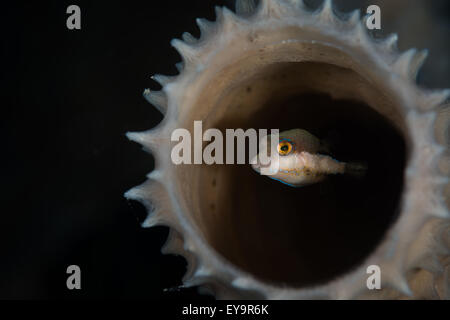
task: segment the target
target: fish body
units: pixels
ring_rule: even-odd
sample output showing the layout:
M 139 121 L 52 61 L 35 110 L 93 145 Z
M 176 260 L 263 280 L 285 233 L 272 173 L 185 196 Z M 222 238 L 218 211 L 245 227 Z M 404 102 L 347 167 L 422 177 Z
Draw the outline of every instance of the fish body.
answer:
M 312 184 L 323 181 L 328 175 L 348 173 L 354 175 L 363 175 L 366 169 L 366 165 L 355 163 L 349 163 L 338 161 L 325 153 L 329 153 L 329 148 L 327 144 L 305 130 L 299 129 L 293 129 L 280 133 L 279 140 L 276 151 L 279 155 L 277 163 L 270 163 L 276 170 L 274 174 L 268 176 L 268 177 L 293 187 L 298 187 Z M 270 155 L 270 141 L 274 136 L 269 136 L 266 144 L 261 145 L 262 148 L 267 148 L 266 152 Z M 257 160 L 252 166 L 255 171 L 261 172 L 261 166 Z

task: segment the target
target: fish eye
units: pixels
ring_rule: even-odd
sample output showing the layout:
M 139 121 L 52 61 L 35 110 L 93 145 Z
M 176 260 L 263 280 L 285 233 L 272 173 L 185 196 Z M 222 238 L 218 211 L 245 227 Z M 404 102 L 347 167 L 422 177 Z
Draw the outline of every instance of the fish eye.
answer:
M 291 143 L 287 141 L 283 141 L 278 144 L 278 152 L 279 154 L 284 156 L 289 154 L 292 150 L 293 148 Z

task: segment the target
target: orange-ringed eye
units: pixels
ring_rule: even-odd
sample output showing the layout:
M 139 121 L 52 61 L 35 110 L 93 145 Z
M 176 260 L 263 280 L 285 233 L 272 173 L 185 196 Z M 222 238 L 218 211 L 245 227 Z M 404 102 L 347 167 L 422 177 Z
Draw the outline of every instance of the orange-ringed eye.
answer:
M 278 144 L 278 150 L 279 154 L 285 156 L 283 155 L 288 155 L 292 150 L 292 144 L 290 142 L 286 141 L 283 141 Z

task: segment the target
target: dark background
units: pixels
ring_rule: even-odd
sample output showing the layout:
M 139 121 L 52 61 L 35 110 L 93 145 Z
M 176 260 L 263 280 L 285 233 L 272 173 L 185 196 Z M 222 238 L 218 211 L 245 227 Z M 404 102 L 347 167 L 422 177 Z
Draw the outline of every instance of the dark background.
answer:
M 148 1 L 140 3 L 129 1 L 49 1 L 1 5 L 1 40 L 1 159 L 0 282 L 0 299 L 59 298 L 186 298 L 213 299 L 198 294 L 195 289 L 176 289 L 185 271 L 185 261 L 180 257 L 161 255 L 160 248 L 169 233 L 166 227 L 143 229 L 139 225 L 146 213 L 139 203 L 126 201 L 122 193 L 143 182 L 153 167 L 152 157 L 125 137 L 125 132 L 146 130 L 157 124 L 163 117 L 141 97 L 144 88 L 159 89 L 158 85 L 149 78 L 154 73 L 177 75 L 175 65 L 181 58 L 169 44 L 170 40 L 186 31 L 199 35 L 194 19 L 201 16 L 214 21 L 214 5 L 226 5 L 233 9 L 234 0 L 197 1 Z M 395 30 L 400 32 L 400 48 L 413 46 L 432 49 L 419 80 L 421 84 L 431 87 L 449 87 L 449 1 L 406 1 L 398 0 L 394 9 L 388 6 L 389 1 L 338 1 L 338 7 L 345 10 L 379 3 L 382 10 L 383 35 Z M 82 272 L 82 289 L 69 291 L 66 287 L 66 268 L 72 264 L 80 265 Z M 81 30 L 67 30 L 66 25 L 66 9 L 72 3 L 81 7 Z M 315 7 L 321 1 L 307 1 Z

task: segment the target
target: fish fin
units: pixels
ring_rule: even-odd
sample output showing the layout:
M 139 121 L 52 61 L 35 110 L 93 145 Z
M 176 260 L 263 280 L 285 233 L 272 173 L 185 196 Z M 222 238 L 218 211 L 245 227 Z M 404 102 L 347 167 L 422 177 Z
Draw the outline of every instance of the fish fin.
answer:
M 367 172 L 368 167 L 367 163 L 363 162 L 349 162 L 351 163 L 346 163 L 345 168 L 345 173 L 356 178 L 364 178 Z
M 277 181 L 280 182 L 285 185 L 296 188 L 301 187 L 303 186 L 301 185 L 296 185 L 288 183 L 280 179 L 271 177 L 272 176 L 268 176 L 269 178 Z

